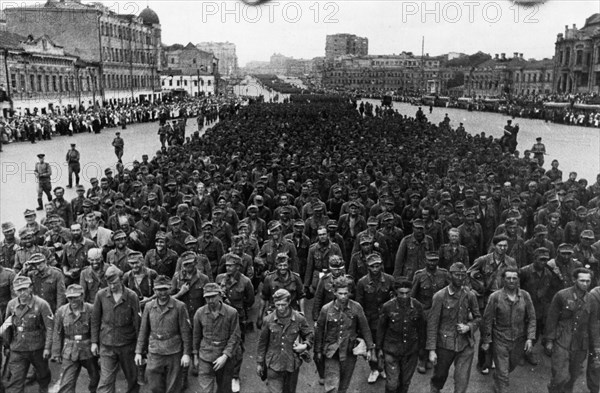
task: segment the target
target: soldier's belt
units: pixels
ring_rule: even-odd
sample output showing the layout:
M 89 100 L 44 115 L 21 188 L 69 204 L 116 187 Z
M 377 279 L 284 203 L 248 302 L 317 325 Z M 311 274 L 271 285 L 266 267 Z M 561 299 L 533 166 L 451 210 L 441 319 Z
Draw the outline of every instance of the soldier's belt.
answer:
M 157 340 L 166 340 L 179 337 L 179 335 L 173 335 L 161 334 L 151 333 L 150 336 L 150 338 Z
M 17 326 L 16 328 L 18 332 L 33 332 L 42 331 L 42 329 L 36 328 L 26 328 L 22 326 Z
M 65 339 L 76 341 L 80 341 L 87 340 L 91 339 L 91 335 L 88 333 L 89 334 L 75 335 L 67 335 L 66 334 Z

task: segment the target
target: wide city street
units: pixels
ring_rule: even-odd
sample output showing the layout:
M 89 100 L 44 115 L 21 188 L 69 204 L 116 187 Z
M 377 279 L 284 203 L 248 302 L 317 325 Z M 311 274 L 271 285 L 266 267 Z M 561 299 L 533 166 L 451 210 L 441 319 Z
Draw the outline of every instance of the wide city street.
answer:
M 83 179 L 82 184 L 88 188 L 90 177 L 101 177 L 102 169 L 115 166 L 116 160 L 111 143 L 116 131 L 121 131 L 125 144 L 125 154 L 123 160 L 126 164 L 138 159 L 145 153 L 153 155 L 160 146 L 156 123 L 129 125 L 126 130 L 112 129 L 103 130 L 101 134 L 77 134 L 72 137 L 56 137 L 49 141 L 42 141 L 35 144 L 17 143 L 4 146 L 4 152 L 0 153 L 1 170 L 0 197 L 0 221 L 13 221 L 18 229 L 24 225 L 23 210 L 36 207 L 36 186 L 33 171 L 37 153 L 45 153 L 47 161 L 52 163 L 54 172 L 53 185 L 67 185 L 67 167 L 64 159 L 70 143 L 76 143 L 82 157 Z M 559 160 L 566 177 L 569 170 L 577 170 L 580 176 L 594 182 L 600 166 L 598 129 L 564 126 L 536 120 L 515 119 L 521 126 L 519 137 L 519 150 L 531 146 L 538 135 L 543 137 L 549 154 L 547 162 L 554 158 Z M 468 132 L 485 132 L 496 137 L 500 136 L 507 117 L 503 115 L 435 107 L 430 119 L 439 123 L 447 112 L 454 127 L 463 122 Z M 542 362 L 537 368 L 527 365 L 516 369 L 511 376 L 511 391 L 515 393 L 545 393 L 549 374 L 549 359 L 542 354 L 539 343 L 536 350 Z M 266 387 L 255 374 L 255 356 L 257 333 L 252 331 L 246 338 L 246 351 L 241 379 L 242 392 L 266 392 Z M 366 361 L 359 359 L 350 392 L 384 392 L 384 383 L 381 379 L 374 385 L 367 385 L 368 367 Z M 324 391 L 319 385 L 314 363 L 302 366 L 298 389 L 299 393 L 311 393 Z M 474 366 L 469 392 L 491 392 L 492 376 L 481 376 Z M 429 392 L 430 370 L 427 375 L 415 374 L 410 392 L 419 393 Z M 406 104 L 393 103 L 401 113 L 413 116 L 417 108 Z M 83 371 L 77 392 L 87 391 L 87 373 Z M 585 392 L 585 378 L 580 378 L 574 392 Z M 197 130 L 196 121 L 188 121 L 187 135 Z M 52 367 L 54 383 L 59 377 L 59 368 L 55 363 Z M 194 385 L 192 378 L 188 392 L 200 392 Z M 124 392 L 124 385 L 121 376 L 117 391 Z M 66 199 L 74 197 L 74 190 L 67 190 Z M 26 392 L 37 392 L 37 386 L 31 385 Z M 448 380 L 445 391 L 451 391 L 452 380 Z M 308 302 L 308 315 L 312 302 Z M 42 211 L 38 219 L 44 215 Z

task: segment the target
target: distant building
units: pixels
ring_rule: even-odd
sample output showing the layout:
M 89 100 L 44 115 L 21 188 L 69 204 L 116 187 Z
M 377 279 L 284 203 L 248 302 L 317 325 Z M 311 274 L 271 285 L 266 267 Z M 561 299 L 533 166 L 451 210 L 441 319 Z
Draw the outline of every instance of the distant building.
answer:
M 91 85 L 95 98 L 95 104 L 102 105 L 108 103 L 154 101 L 161 97 L 160 82 L 161 28 L 158 16 L 149 8 L 144 9 L 138 16 L 130 14 L 125 15 L 116 13 L 99 3 L 83 4 L 78 0 L 50 0 L 42 6 L 5 8 L 6 24 L 7 31 L 25 36 L 48 37 L 57 45 L 63 47 L 64 51 L 96 66 L 98 70 L 98 75 L 91 75 Z
M 221 76 L 230 76 L 238 74 L 238 60 L 236 52 L 236 47 L 234 43 L 226 42 L 201 42 L 196 45 L 197 48 L 203 51 L 212 53 L 219 61 L 218 71 Z
M 274 53 L 271 57 L 269 62 L 253 61 L 247 63 L 243 70 L 246 74 L 270 74 L 290 76 L 298 77 L 302 77 L 313 72 L 314 64 L 312 60 L 300 59 L 295 59 L 292 57 L 288 57 L 278 53 Z
M 351 34 L 336 34 L 332 35 L 327 35 L 326 37 L 325 58 L 332 59 L 339 56 L 349 55 L 364 56 L 368 55 L 368 39 Z
M 184 92 L 191 96 L 214 94 L 216 90 L 215 79 L 218 78 L 218 60 L 212 53 L 200 50 L 193 43 L 189 43 L 185 46 L 178 44 L 163 47 L 161 85 L 163 90 L 182 93 Z
M 35 38 L 33 36 L 25 37 L 14 33 L 0 32 L 0 60 L 3 65 L 0 69 L 0 91 L 1 89 L 0 108 L 3 116 L 7 117 L 12 110 L 18 114 L 46 114 L 50 112 L 58 112 L 76 110 L 81 106 L 85 108 L 92 106 L 96 99 L 97 91 L 93 84 L 99 74 L 98 65 L 82 61 L 78 57 L 66 53 L 63 47 L 57 45 L 47 36 Z
M 494 58 L 486 61 L 472 68 L 469 74 L 465 78 L 466 95 L 476 97 L 497 97 L 506 96 L 514 93 L 514 79 L 513 74 L 516 70 L 525 66 L 526 62 L 522 54 L 515 52 L 512 57 L 507 57 L 505 53 L 499 55 L 495 54 Z
M 555 91 L 559 93 L 600 93 L 600 14 L 598 13 L 587 18 L 583 27 L 579 30 L 574 23 L 571 29 L 565 25 L 565 32 L 558 34 L 555 45 L 554 68 L 555 79 L 554 84 Z

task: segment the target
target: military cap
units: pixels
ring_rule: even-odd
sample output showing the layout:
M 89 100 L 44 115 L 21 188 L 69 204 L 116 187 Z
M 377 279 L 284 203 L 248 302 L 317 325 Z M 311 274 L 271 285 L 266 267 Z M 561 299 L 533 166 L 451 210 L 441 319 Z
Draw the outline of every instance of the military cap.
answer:
M 414 192 L 410 194 L 410 198 L 412 199 L 413 198 L 419 198 L 420 200 L 421 196 L 420 193 Z
M 177 205 L 177 213 L 180 213 L 189 211 L 189 207 L 188 204 L 184 203 Z
M 521 200 L 520 196 L 515 194 L 516 195 L 514 195 L 510 198 L 510 202 L 519 202 L 520 204 Z
M 193 198 L 193 195 L 189 194 L 187 194 L 183 196 L 182 201 L 187 204 L 191 202 L 192 202 Z
M 548 232 L 548 231 L 546 226 L 542 224 L 539 224 L 534 227 L 534 236 L 536 235 L 543 234 L 547 234 Z
M 157 240 L 166 240 L 166 233 L 164 231 L 160 231 L 156 233 L 155 238 Z
M 150 212 L 150 208 L 146 205 L 145 205 L 140 208 L 140 213 L 148 213 Z
M 105 277 L 107 281 L 111 283 L 120 280 L 123 274 L 123 273 L 117 266 L 110 264 L 112 265 L 109 265 L 105 273 Z
M 336 268 L 343 267 L 344 267 L 344 262 L 341 256 L 337 255 L 331 255 L 328 262 L 330 267 Z
M 18 277 L 17 275 L 13 281 L 13 290 L 16 291 L 24 288 L 28 288 L 32 285 L 32 280 L 27 276 L 23 276 L 19 275 Z
M 123 199 L 119 199 L 115 201 L 114 205 L 117 207 L 125 207 L 125 205 L 126 205 L 124 200 Z
M 169 179 L 166 183 L 165 185 L 168 186 L 176 186 L 177 184 L 175 180 L 173 179 Z
M 172 225 L 176 225 L 181 223 L 181 218 L 179 216 L 175 215 L 175 216 L 170 217 L 168 221 L 168 224 L 172 226 Z
M 19 237 L 23 239 L 24 238 L 29 237 L 33 237 L 34 235 L 34 231 L 26 227 L 19 230 Z
M 389 212 L 385 212 L 381 217 L 382 221 L 390 221 L 394 220 L 394 216 L 393 214 Z
M 518 225 L 518 220 L 514 217 L 510 217 L 505 220 L 505 226 L 511 226 Z
M 468 188 L 470 189 L 467 189 L 464 191 L 465 195 L 470 194 L 468 195 L 472 195 L 474 194 L 474 190 L 472 188 Z
M 201 224 L 201 229 L 206 229 L 211 228 L 212 230 L 213 226 L 213 225 L 211 221 L 206 221 Z
M 550 257 L 550 253 L 548 249 L 544 247 L 539 247 L 541 248 L 537 248 L 534 252 L 535 257 L 549 259 Z
M 16 229 L 14 223 L 10 222 L 3 222 L 1 228 L 2 226 L 2 231 L 5 232 Z
M 305 227 L 305 224 L 303 220 L 299 219 L 297 219 L 298 220 L 295 220 L 293 225 L 295 226 L 293 227 Z
M 95 178 L 91 178 L 90 181 L 91 184 L 95 184 L 98 183 L 98 179 L 94 177 Z
M 563 202 L 567 203 L 565 202 L 573 202 L 575 200 L 572 194 L 568 194 L 564 197 Z
M 273 231 L 281 227 L 281 222 L 277 220 L 272 220 L 274 221 L 270 221 L 268 225 L 268 229 L 269 231 Z
M 320 203 L 315 203 L 311 206 L 314 212 L 315 211 L 322 211 L 324 210 L 324 206 Z
M 457 201 L 455 204 L 455 208 L 458 207 L 464 207 L 464 202 L 462 201 Z
M 558 199 L 557 195 L 553 193 L 554 194 L 551 194 L 548 198 L 548 202 L 558 202 Z
M 577 206 L 576 213 L 587 213 L 588 211 L 588 209 L 584 206 L 579 206 L 578 208 Z
M 280 214 L 291 214 L 292 210 L 289 206 L 282 206 L 280 210 Z
M 276 264 L 278 263 L 285 262 L 289 261 L 289 255 L 285 252 L 281 252 L 277 254 L 276 259 Z
M 38 156 L 36 157 L 40 158 L 44 158 L 45 156 L 45 154 L 41 153 L 36 155 Z
M 450 200 L 451 198 L 451 194 L 449 192 L 445 191 L 441 193 L 441 198 L 444 200 Z
M 425 228 L 425 224 L 423 220 L 421 219 L 414 219 L 412 222 L 413 229 L 414 228 Z
M 327 223 L 327 227 L 330 228 L 337 228 L 338 226 L 338 225 L 337 221 L 333 220 L 328 220 Z
M 184 245 L 195 244 L 197 243 L 197 239 L 191 235 L 190 235 L 186 237 L 184 243 L 186 244 Z
M 40 253 L 35 253 L 31 255 L 28 260 L 27 263 L 32 264 L 37 264 L 42 263 L 46 261 L 46 257 L 44 254 Z
M 465 208 L 463 212 L 464 216 L 475 215 L 475 210 L 472 208 Z
M 573 247 L 571 244 L 567 243 L 562 243 L 558 246 L 558 250 L 559 252 L 570 253 L 572 254 L 574 251 Z
M 357 207 L 358 209 L 359 205 L 358 202 L 354 200 L 353 200 L 349 202 L 348 205 L 349 209 L 351 207 Z
M 465 266 L 462 262 L 454 262 L 450 267 L 449 271 L 450 273 L 457 272 L 467 272 L 467 268 Z
M 26 209 L 24 212 L 24 217 L 32 216 L 36 215 L 36 212 L 35 211 L 30 209 Z
M 245 222 L 240 222 L 238 225 L 238 231 L 241 231 L 239 230 L 246 228 L 244 229 L 248 229 L 249 225 Z
M 110 168 L 106 168 L 104 172 L 106 173 L 104 174 L 108 174 L 113 173 L 112 169 Z
M 367 221 L 367 225 L 378 225 L 379 223 L 379 222 L 376 217 L 372 216 L 370 216 Z
M 341 193 L 342 191 L 342 187 L 338 186 L 334 186 L 336 187 L 333 187 L 333 193 Z
M 157 194 L 154 192 L 149 192 L 147 198 L 148 200 L 152 200 L 157 199 Z
M 82 185 L 77 185 L 76 187 L 76 191 L 85 191 L 85 187 Z
M 240 245 L 243 243 L 244 237 L 245 236 L 239 235 L 236 235 L 232 236 L 232 245 Z
M 581 238 L 586 239 L 595 239 L 594 232 L 591 230 L 587 229 L 583 231 L 582 231 L 580 235 Z
M 354 188 L 351 188 L 348 190 L 348 194 L 351 195 L 358 195 L 358 190 Z
M 83 288 L 81 285 L 77 284 L 71 284 L 66 290 L 65 294 L 66 298 L 83 296 L 84 292 Z
M 132 186 L 137 187 L 141 187 L 142 185 L 142 183 L 141 182 L 136 180 L 136 182 L 135 180 L 132 184 Z
M 113 233 L 113 240 L 116 240 L 122 238 L 126 238 L 127 236 L 124 231 L 120 230 L 118 230 Z
M 86 198 L 82 203 L 82 206 L 85 207 L 91 207 L 89 208 L 93 207 L 93 204 L 91 200 Z
M 439 260 L 439 254 L 436 252 L 429 251 L 425 253 L 427 254 L 425 255 L 427 260 Z
M 217 208 L 214 208 L 212 213 L 215 214 L 224 214 L 224 210 L 220 208 L 216 207 Z
M 273 301 L 275 302 L 283 300 L 290 299 L 291 295 L 290 292 L 283 288 L 279 288 L 273 295 Z
M 260 195 L 255 195 L 254 197 L 254 201 L 258 206 L 258 204 L 262 204 L 264 200 L 262 196 Z
M 382 258 L 380 254 L 376 253 L 371 253 L 373 254 L 369 254 L 366 259 L 367 265 L 370 266 L 379 263 L 381 264 L 382 262 Z
M 548 215 L 549 218 L 555 218 L 559 219 L 560 218 L 560 214 L 557 212 L 553 212 Z
M 189 263 L 195 263 L 197 255 L 192 251 L 188 251 L 183 253 L 182 253 L 180 257 L 182 265 L 185 265 Z
M 102 250 L 99 248 L 92 248 L 88 250 L 87 255 L 88 259 L 93 259 L 102 258 Z
M 134 263 L 143 261 L 144 258 L 142 253 L 141 252 L 133 251 L 128 255 L 127 260 L 128 262 L 132 262 Z
M 358 192 L 364 192 L 368 191 L 368 190 L 367 186 L 363 184 L 358 187 Z
M 154 281 L 154 289 L 170 289 L 171 287 L 171 282 L 168 277 L 164 275 L 159 275 Z
M 206 283 L 203 289 L 203 296 L 205 297 L 209 297 L 222 294 L 221 288 L 218 284 L 214 283 Z
M 249 205 L 247 209 L 247 211 L 258 211 L 258 206 L 257 206 L 253 204 L 251 205 Z
M 373 238 L 371 236 L 367 235 L 364 235 L 360 237 L 359 244 L 363 245 L 361 244 L 373 243 Z

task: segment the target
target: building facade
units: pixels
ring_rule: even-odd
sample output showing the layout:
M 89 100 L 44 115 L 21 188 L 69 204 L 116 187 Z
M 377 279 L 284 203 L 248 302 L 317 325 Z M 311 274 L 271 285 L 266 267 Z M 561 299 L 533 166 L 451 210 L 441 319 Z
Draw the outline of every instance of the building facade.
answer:
M 196 96 L 210 93 L 213 94 L 216 92 L 215 80 L 219 77 L 218 66 L 219 61 L 212 53 L 200 50 L 193 43 L 189 43 L 185 46 L 178 44 L 163 47 L 161 86 L 164 90 L 168 91 L 185 92 L 191 96 Z
M 201 42 L 195 46 L 200 50 L 211 53 L 218 59 L 218 71 L 221 76 L 235 76 L 238 72 L 238 60 L 236 52 L 236 47 L 234 43 L 226 42 Z
M 555 79 L 554 88 L 557 93 L 600 93 L 600 14 L 595 14 L 586 19 L 585 25 L 579 30 L 574 23 L 571 29 L 565 25 L 565 32 L 558 34 L 555 45 L 554 68 Z
M 25 36 L 50 37 L 55 44 L 63 47 L 66 52 L 76 56 L 82 61 L 95 65 L 98 70 L 97 75 L 91 75 L 96 105 L 150 101 L 160 99 L 161 92 L 160 83 L 161 31 L 159 17 L 149 8 L 144 9 L 138 16 L 129 14 L 120 14 L 98 3 L 83 4 L 78 0 L 49 1 L 42 6 L 9 8 L 5 10 L 7 31 Z
M 359 37 L 353 34 L 336 34 L 332 35 L 327 35 L 326 37 L 325 58 L 332 59 L 339 56 L 349 55 L 364 56 L 368 55 L 368 38 L 363 37 Z
M 12 33 L 0 32 L 0 59 L 3 65 L 0 72 L 0 83 L 9 99 L 0 104 L 3 116 L 8 116 L 11 109 L 18 114 L 42 114 L 65 111 L 93 106 L 97 92 L 96 82 L 99 71 L 96 64 L 85 62 L 75 56 L 66 53 L 63 47 L 57 45 L 47 36 L 35 38 L 33 36 L 25 37 Z

